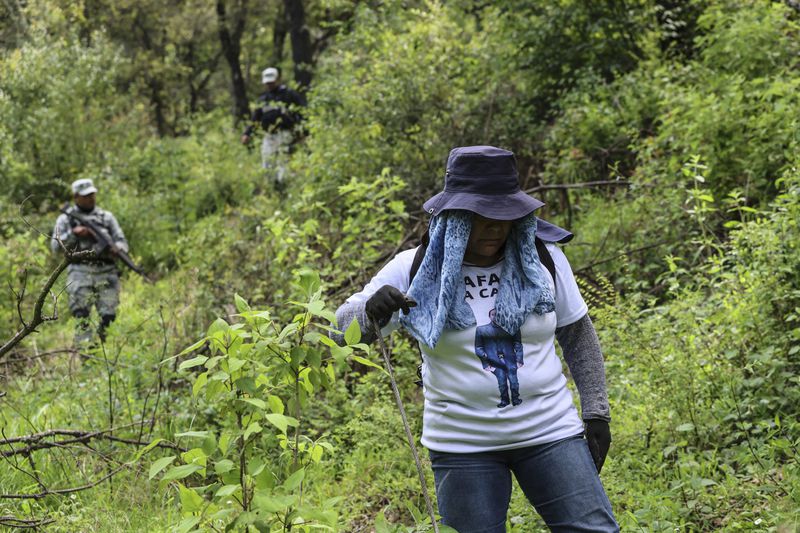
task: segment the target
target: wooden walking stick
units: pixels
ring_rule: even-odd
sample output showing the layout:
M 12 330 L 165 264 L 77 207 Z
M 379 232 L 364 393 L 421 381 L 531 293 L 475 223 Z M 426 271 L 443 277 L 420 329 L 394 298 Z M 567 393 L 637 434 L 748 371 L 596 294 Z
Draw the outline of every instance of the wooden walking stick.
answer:
M 422 488 L 423 495 L 425 500 L 428 513 L 430 517 L 434 532 L 439 533 L 439 529 L 436 520 L 431 499 L 428 493 L 426 481 L 423 469 L 410 427 L 408 423 L 406 413 L 404 407 L 394 375 L 388 348 L 384 340 L 378 323 L 370 318 L 370 322 L 381 349 L 386 369 L 389 376 L 396 403 L 400 412 L 406 435 L 416 466 Z

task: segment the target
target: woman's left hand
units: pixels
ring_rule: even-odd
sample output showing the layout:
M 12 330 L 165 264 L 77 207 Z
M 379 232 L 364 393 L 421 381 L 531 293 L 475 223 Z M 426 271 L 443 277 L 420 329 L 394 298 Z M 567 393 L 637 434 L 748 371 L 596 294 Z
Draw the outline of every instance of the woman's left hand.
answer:
M 585 421 L 585 432 L 588 446 L 599 475 L 606 458 L 611 442 L 611 435 L 608 422 L 600 419 L 590 419 Z

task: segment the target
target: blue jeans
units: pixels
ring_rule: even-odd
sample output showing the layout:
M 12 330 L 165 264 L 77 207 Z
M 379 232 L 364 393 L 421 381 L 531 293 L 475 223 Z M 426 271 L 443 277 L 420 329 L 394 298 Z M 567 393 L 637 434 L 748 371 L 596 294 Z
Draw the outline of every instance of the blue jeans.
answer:
M 505 521 L 510 502 L 513 473 L 526 496 L 553 532 L 618 532 L 619 528 L 612 513 L 611 506 L 598 475 L 586 442 L 581 435 L 550 443 L 505 451 L 461 454 L 429 451 L 434 473 L 437 499 L 442 522 L 462 533 L 505 533 Z

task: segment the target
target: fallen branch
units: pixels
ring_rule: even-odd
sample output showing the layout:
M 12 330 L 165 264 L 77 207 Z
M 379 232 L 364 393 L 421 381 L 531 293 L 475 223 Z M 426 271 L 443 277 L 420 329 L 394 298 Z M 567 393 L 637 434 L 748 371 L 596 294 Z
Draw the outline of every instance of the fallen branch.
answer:
M 37 529 L 45 525 L 55 522 L 55 519 L 22 519 L 12 516 L 0 516 L 0 526 L 4 527 L 22 529 Z
M 72 444 L 86 444 L 94 439 L 99 439 L 139 446 L 147 446 L 151 443 L 135 439 L 129 439 L 111 435 L 112 429 L 97 431 L 90 431 L 63 429 L 53 429 L 45 432 L 0 440 L 0 447 L 5 446 L 10 447 L 11 451 L 0 451 L 0 457 L 9 457 L 17 455 L 27 455 L 34 451 L 44 449 L 61 447 Z M 162 441 L 155 445 L 157 447 L 185 452 L 184 448 L 172 443 Z M 70 437 L 62 440 L 44 441 L 51 437 Z M 28 444 L 21 448 L 14 448 L 14 444 Z

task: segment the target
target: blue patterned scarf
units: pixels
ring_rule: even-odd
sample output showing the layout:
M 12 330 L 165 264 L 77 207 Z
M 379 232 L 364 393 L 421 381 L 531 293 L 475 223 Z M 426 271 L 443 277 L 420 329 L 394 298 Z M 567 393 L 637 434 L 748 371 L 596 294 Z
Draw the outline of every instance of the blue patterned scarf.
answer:
M 419 304 L 406 315 L 401 313 L 400 321 L 415 338 L 430 347 L 435 347 L 444 328 L 462 330 L 477 324 L 465 298 L 466 288 L 461 269 L 472 225 L 472 213 L 468 211 L 448 210 L 431 219 L 429 230 L 430 241 L 423 260 L 407 294 Z M 530 313 L 544 314 L 555 310 L 553 294 L 543 275 L 535 243 L 537 220 L 533 213 L 514 222 L 505 247 L 505 259 L 500 278 L 500 285 L 495 304 L 495 323 L 510 334 L 516 333 Z

